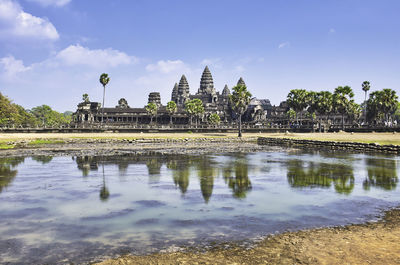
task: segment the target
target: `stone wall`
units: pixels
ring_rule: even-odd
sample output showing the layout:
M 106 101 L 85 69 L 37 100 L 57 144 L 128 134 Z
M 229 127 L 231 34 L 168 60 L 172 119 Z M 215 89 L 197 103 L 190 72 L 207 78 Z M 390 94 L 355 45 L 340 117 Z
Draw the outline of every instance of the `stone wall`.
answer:
M 273 138 L 259 137 L 256 142 L 260 145 L 265 145 L 280 146 L 293 147 L 308 148 L 326 150 L 340 150 L 356 152 L 376 152 L 392 154 L 400 154 L 400 145 L 381 145 L 374 143 L 366 143 L 344 142 L 327 141 L 305 140 L 301 140 L 286 138 Z

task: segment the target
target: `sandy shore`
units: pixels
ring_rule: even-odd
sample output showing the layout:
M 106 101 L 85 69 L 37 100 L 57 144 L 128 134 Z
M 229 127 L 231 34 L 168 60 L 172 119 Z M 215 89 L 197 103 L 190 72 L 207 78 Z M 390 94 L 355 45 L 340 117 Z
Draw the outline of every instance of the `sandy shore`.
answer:
M 352 225 L 344 227 L 327 228 L 290 232 L 268 237 L 253 248 L 249 249 L 238 247 L 233 247 L 226 249 L 218 246 L 211 250 L 204 252 L 183 252 L 161 253 L 144 256 L 126 256 L 113 260 L 108 260 L 97 264 L 103 265 L 148 264 L 386 264 L 400 264 L 400 209 L 388 211 L 380 222 L 357 225 Z

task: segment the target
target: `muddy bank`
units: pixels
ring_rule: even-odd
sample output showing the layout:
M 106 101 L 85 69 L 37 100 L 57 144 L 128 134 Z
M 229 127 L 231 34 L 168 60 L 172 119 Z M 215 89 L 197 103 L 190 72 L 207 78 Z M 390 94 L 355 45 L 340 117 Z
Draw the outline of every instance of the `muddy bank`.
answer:
M 167 253 L 160 253 L 143 256 L 126 256 L 113 260 L 108 260 L 97 264 L 106 265 L 139 264 L 400 264 L 400 223 L 400 209 L 394 209 L 386 212 L 381 221 L 359 225 L 351 225 L 344 227 L 324 228 L 285 233 L 268 237 L 252 248 L 232 247 L 217 246 L 205 252 L 184 251 Z

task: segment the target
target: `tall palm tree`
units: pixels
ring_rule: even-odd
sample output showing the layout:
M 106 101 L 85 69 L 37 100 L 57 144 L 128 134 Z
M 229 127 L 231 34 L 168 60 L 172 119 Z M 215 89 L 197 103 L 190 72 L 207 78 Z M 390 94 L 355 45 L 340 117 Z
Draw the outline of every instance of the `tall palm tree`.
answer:
M 362 89 L 365 93 L 364 108 L 364 120 L 366 121 L 367 117 L 367 113 L 366 115 L 367 109 L 366 103 L 367 99 L 367 93 L 370 89 L 370 82 L 368 81 L 364 81 L 362 84 Z
M 166 109 L 170 116 L 170 124 L 172 124 L 172 116 L 177 110 L 177 106 L 175 102 L 173 101 L 169 101 L 167 104 Z
M 391 89 L 387 88 L 382 90 L 380 100 L 382 105 L 382 109 L 381 110 L 384 114 L 386 122 L 387 121 L 389 121 L 392 116 L 396 111 L 398 106 L 398 100 L 397 102 L 398 96 L 396 95 L 396 91 L 395 91 Z
M 287 103 L 289 107 L 293 109 L 296 113 L 296 120 L 297 124 L 299 124 L 298 115 L 299 112 L 301 117 L 300 119 L 301 121 L 302 117 L 302 112 L 307 106 L 307 98 L 308 92 L 304 89 L 292 89 L 287 96 Z
M 351 105 L 351 102 L 354 96 L 354 94 L 350 86 L 346 86 L 342 87 L 340 86 L 335 89 L 333 96 L 333 102 L 334 108 L 336 112 L 342 115 L 342 129 L 344 132 L 344 116 L 349 113 L 349 109 Z
M 103 86 L 103 97 L 102 114 L 102 124 L 104 121 L 104 110 L 105 94 L 105 88 L 108 83 L 109 83 L 110 79 L 108 76 L 108 74 L 104 73 L 102 74 L 101 75 L 99 79 L 100 82 Z
M 238 84 L 238 85 L 232 88 L 232 93 L 229 97 L 232 109 L 238 116 L 239 129 L 238 136 L 238 137 L 242 137 L 241 121 L 242 117 L 242 116 L 245 112 L 246 111 L 251 99 L 252 95 L 247 89 L 246 85 L 240 84 Z
M 315 132 L 314 127 L 314 122 L 315 112 L 317 111 L 318 97 L 318 93 L 313 91 L 311 91 L 307 92 L 306 102 L 307 104 L 307 112 L 310 114 L 312 122 L 312 132 Z
M 317 93 L 317 99 L 316 108 L 320 118 L 319 132 L 323 131 L 322 130 L 322 116 L 324 116 L 328 115 L 332 112 L 333 108 L 333 96 L 331 92 L 327 91 L 321 91 Z

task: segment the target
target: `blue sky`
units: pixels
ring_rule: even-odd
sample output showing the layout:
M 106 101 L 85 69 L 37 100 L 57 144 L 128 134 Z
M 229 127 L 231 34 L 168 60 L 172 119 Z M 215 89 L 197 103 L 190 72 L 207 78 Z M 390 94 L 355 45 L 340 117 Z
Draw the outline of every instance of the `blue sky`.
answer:
M 171 89 L 184 73 L 188 79 L 191 93 L 197 92 L 203 68 L 208 65 L 213 75 L 216 88 L 221 91 L 226 83 L 231 89 L 242 76 L 253 95 L 259 98 L 269 98 L 274 105 L 284 100 L 290 89 L 301 88 L 312 90 L 332 90 L 339 85 L 350 85 L 355 92 L 357 102 L 363 101 L 362 81 L 369 80 L 373 89 L 392 88 L 400 94 L 400 0 L 367 1 L 347 0 L 326 1 L 300 0 L 247 0 L 216 0 L 212 1 L 164 0 L 157 1 L 143 0 L 0 0 L 0 91 L 28 109 L 44 103 L 60 111 L 75 110 L 84 92 L 88 93 L 92 101 L 102 101 L 102 88 L 97 78 L 104 72 L 110 74 L 111 80 L 106 90 L 106 106 L 115 106 L 119 98 L 126 98 L 131 107 L 143 107 L 147 102 L 148 92 L 160 91 L 164 105 L 170 98 Z

